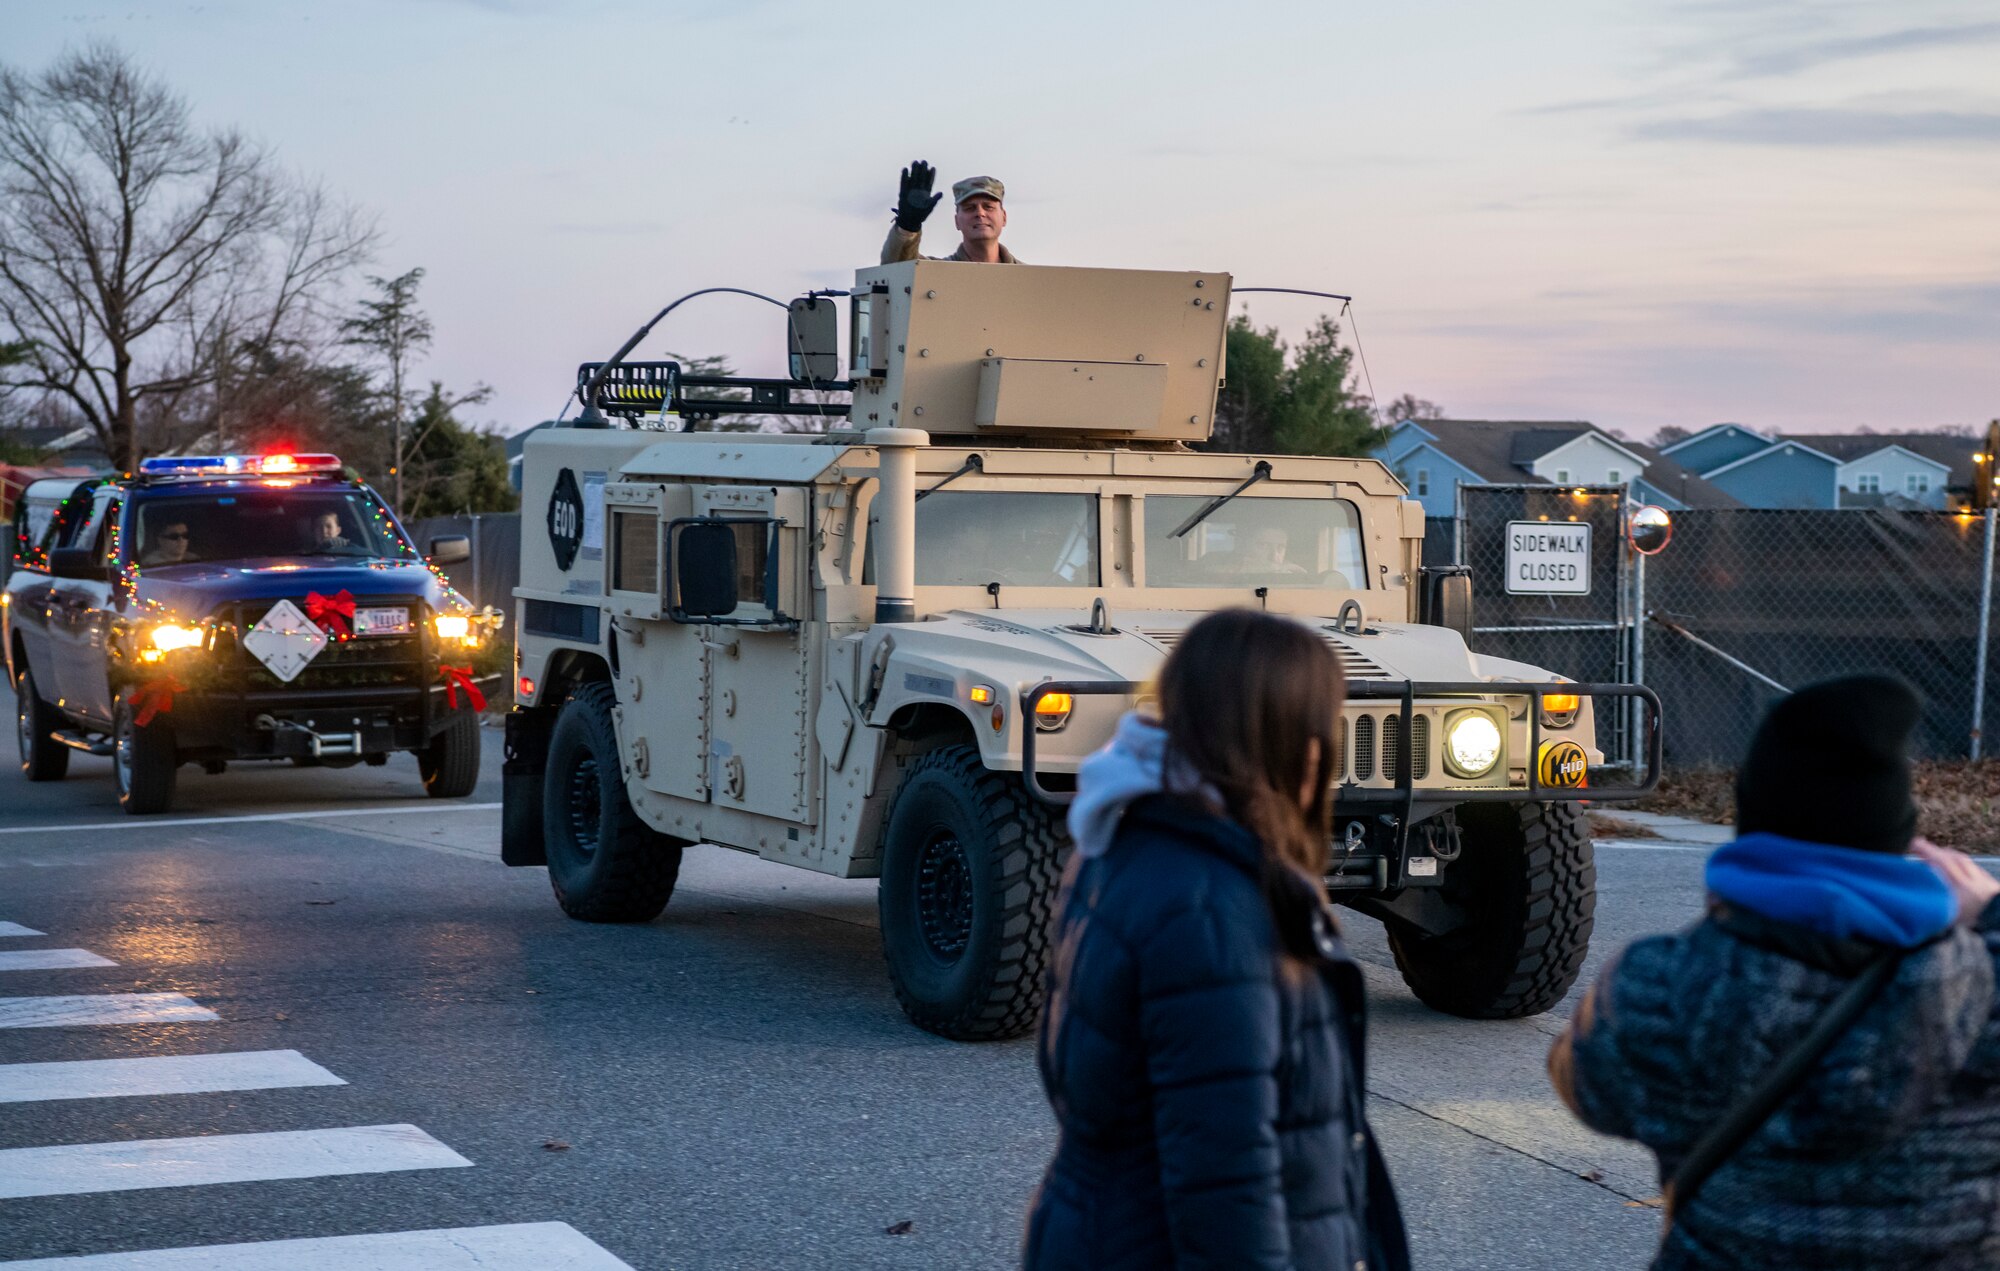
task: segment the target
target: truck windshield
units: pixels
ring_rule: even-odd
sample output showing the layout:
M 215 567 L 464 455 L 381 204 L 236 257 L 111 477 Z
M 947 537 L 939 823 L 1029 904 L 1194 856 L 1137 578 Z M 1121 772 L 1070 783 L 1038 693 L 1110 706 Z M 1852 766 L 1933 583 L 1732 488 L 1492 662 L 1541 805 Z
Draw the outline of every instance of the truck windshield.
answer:
M 246 488 L 228 491 L 146 496 L 133 517 L 131 559 L 144 568 L 185 563 L 309 556 L 415 559 L 417 555 L 392 524 L 382 506 L 366 491 L 351 490 Z
M 1093 494 L 952 490 L 947 488 L 916 504 L 916 584 L 982 586 L 994 582 L 1018 586 L 1099 586 L 1100 575 L 1097 505 Z M 872 533 L 864 573 L 864 582 L 874 582 Z
M 1213 498 L 1149 495 L 1144 501 L 1146 584 L 1161 587 L 1365 589 L 1366 585 L 1358 512 L 1353 503 L 1340 499 L 1243 497 L 1230 501 L 1180 539 L 1172 537 L 1173 531 Z

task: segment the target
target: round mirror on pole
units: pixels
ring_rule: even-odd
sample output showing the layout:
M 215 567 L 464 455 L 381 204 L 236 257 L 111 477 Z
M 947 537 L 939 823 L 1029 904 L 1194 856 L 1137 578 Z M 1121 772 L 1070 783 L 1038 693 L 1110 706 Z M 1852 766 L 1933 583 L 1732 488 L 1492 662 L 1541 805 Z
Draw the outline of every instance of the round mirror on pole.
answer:
M 1662 507 L 1641 504 L 1633 508 L 1628 517 L 1627 532 L 1632 548 L 1641 555 L 1653 555 L 1662 550 L 1670 541 L 1673 529 L 1670 515 Z

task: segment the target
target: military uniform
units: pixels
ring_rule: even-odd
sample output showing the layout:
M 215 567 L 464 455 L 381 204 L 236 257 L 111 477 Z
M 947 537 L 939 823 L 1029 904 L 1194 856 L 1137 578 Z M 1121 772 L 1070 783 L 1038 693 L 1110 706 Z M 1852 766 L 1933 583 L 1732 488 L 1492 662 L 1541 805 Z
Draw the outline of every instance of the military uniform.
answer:
M 920 258 L 921 230 L 906 230 L 893 220 L 881 252 L 881 263 L 886 264 Z M 976 194 L 1004 202 L 1004 186 L 996 178 L 980 176 L 959 181 L 953 185 L 954 207 Z M 950 256 L 932 259 L 963 262 L 969 260 L 962 243 Z M 999 263 L 1021 263 L 1003 244 L 998 249 Z

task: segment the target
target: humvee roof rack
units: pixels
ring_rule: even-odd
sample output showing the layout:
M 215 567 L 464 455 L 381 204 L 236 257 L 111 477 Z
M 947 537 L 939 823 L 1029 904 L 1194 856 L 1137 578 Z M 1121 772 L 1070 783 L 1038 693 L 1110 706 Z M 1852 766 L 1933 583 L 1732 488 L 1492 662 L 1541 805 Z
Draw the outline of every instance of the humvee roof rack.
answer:
M 691 417 L 716 417 L 724 415 L 769 414 L 846 417 L 850 409 L 846 403 L 826 403 L 794 400 L 792 394 L 799 389 L 851 391 L 850 381 L 820 381 L 806 384 L 794 380 L 731 376 L 685 376 L 679 363 L 672 361 L 643 362 L 618 362 L 604 375 L 590 403 L 605 413 L 633 420 L 647 414 L 672 412 Z M 605 363 L 585 362 L 578 366 L 577 383 L 581 395 Z M 688 390 L 748 390 L 748 398 L 690 394 Z

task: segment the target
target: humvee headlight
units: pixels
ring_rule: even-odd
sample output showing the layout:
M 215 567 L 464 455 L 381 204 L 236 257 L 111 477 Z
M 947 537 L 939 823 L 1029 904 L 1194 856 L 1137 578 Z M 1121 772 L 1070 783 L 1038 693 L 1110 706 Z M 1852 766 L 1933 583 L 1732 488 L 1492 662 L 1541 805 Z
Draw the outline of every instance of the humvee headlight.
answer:
M 1490 714 L 1481 710 L 1461 710 L 1448 717 L 1445 726 L 1444 760 L 1447 768 L 1455 775 L 1466 778 L 1482 777 L 1492 770 L 1501 756 L 1502 740 L 1500 729 Z
M 471 620 L 468 615 L 456 614 L 438 614 L 433 620 L 436 633 L 441 640 L 462 641 L 468 638 L 471 630 Z
M 1069 693 L 1053 692 L 1042 695 L 1036 703 L 1034 710 L 1036 726 L 1040 731 L 1053 731 L 1061 728 L 1066 722 L 1073 708 L 1073 698 Z
M 150 632 L 150 641 L 152 648 L 162 654 L 188 648 L 199 648 L 203 642 L 203 633 L 199 628 L 169 623 L 154 626 Z
M 1544 694 L 1541 699 L 1542 704 L 1541 721 L 1545 727 L 1566 728 L 1574 722 L 1580 709 L 1581 697 L 1575 694 Z

